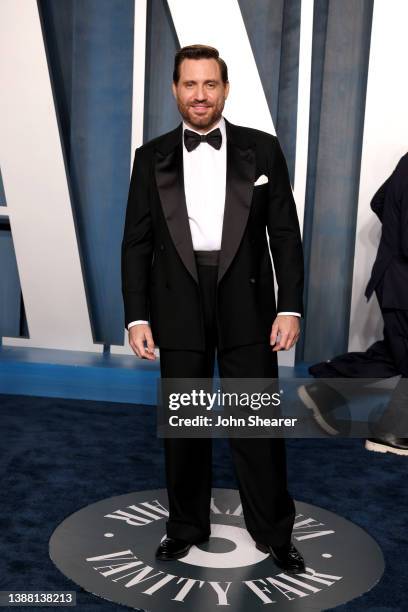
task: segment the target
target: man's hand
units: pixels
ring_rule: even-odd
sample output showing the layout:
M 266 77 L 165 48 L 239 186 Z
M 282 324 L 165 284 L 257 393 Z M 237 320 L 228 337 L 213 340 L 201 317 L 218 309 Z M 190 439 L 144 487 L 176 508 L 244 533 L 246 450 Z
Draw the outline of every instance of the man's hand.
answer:
M 270 338 L 270 342 L 271 346 L 274 346 L 273 351 L 288 350 L 297 342 L 300 334 L 300 317 L 289 315 L 278 315 L 273 323 Z M 280 339 L 277 341 L 278 334 Z
M 132 326 L 129 330 L 129 344 L 136 355 L 141 358 L 152 360 L 156 359 L 154 352 L 155 344 L 152 335 L 150 325 L 146 324 L 138 324 Z M 146 340 L 147 348 L 145 348 L 144 343 Z

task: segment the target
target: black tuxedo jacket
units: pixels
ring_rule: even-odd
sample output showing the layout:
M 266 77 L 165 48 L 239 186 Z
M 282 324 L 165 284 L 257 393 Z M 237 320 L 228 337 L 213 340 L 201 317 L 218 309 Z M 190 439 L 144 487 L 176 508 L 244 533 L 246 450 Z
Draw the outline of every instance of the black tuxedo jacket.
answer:
M 232 124 L 226 120 L 227 148 L 226 194 L 217 290 L 217 324 L 220 349 L 242 345 L 269 341 L 271 327 L 277 311 L 275 300 L 273 271 L 268 249 L 267 230 L 278 284 L 278 311 L 295 311 L 303 314 L 303 254 L 296 210 L 284 157 L 276 137 L 261 131 Z M 130 184 L 122 246 L 122 289 L 125 313 L 125 326 L 134 319 L 150 320 L 154 341 L 159 347 L 171 349 L 204 350 L 204 333 L 197 272 L 184 192 L 182 126 L 181 122 L 177 128 L 145 144 L 136 150 Z M 262 173 L 269 178 L 269 182 L 255 187 L 254 183 Z
M 380 188 L 372 199 L 371 208 L 377 215 L 382 223 L 382 232 L 376 259 L 372 271 L 371 277 L 365 293 L 368 300 L 374 291 L 382 280 L 382 287 L 379 298 L 382 308 L 408 309 L 408 153 L 401 158 L 391 175 Z

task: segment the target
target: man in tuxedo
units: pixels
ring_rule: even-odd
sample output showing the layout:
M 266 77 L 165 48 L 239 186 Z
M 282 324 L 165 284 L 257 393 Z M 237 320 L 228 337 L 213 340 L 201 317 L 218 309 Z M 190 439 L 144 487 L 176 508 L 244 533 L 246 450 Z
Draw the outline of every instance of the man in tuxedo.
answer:
M 298 339 L 303 289 L 303 256 L 297 215 L 285 161 L 276 137 L 261 131 L 232 124 L 221 115 L 229 90 L 227 66 L 213 47 L 193 45 L 181 49 L 175 56 L 172 90 L 183 121 L 173 130 L 146 143 L 136 150 L 131 178 L 122 246 L 122 290 L 130 345 L 138 357 L 155 360 L 154 347 L 159 345 L 161 378 L 212 378 L 216 355 L 221 378 L 277 378 L 277 351 L 290 349 Z M 304 560 L 290 541 L 296 509 L 287 489 L 284 439 L 229 438 L 246 525 L 258 548 L 272 555 L 278 565 L 291 572 L 304 571 Z M 176 559 L 186 555 L 191 546 L 207 540 L 210 534 L 211 464 L 212 439 L 166 438 L 164 443 L 169 515 L 166 526 L 167 537 L 158 547 L 156 555 L 160 560 Z M 268 233 L 279 290 L 276 307 L 273 271 L 269 254 L 266 229 Z

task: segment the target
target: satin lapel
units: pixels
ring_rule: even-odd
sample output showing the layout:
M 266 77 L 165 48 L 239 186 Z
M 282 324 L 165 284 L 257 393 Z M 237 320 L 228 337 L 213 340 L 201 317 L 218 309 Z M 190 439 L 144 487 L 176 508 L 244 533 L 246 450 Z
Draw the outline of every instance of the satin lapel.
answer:
M 156 150 L 156 180 L 162 207 L 171 237 L 181 259 L 187 269 L 198 283 L 198 277 L 188 217 L 184 188 L 182 139 L 175 146 L 169 153 L 162 153 Z
M 226 185 L 226 195 L 223 224 L 221 248 L 218 275 L 218 282 L 221 280 L 231 263 L 237 251 L 245 229 L 250 209 L 255 178 L 255 148 L 241 148 L 234 142 L 230 129 L 227 138 L 227 162 Z

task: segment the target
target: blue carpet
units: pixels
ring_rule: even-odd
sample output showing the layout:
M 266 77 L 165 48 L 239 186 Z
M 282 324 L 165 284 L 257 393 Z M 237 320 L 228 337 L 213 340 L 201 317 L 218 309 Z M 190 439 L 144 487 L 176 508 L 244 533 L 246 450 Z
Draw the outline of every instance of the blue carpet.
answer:
M 2 492 L 0 510 L 1 554 L 0 559 L 1 590 L 76 590 L 79 612 L 124 610 L 123 606 L 112 604 L 83 591 L 63 576 L 54 566 L 48 556 L 48 541 L 55 527 L 67 516 L 84 506 L 104 498 L 139 490 L 165 487 L 161 439 L 156 438 L 155 409 L 150 406 L 66 399 L 0 395 L 1 443 L 0 457 Z M 407 608 L 408 564 L 406 554 L 407 535 L 406 486 L 407 459 L 388 454 L 382 455 L 365 451 L 361 440 L 306 439 L 288 441 L 289 480 L 291 492 L 296 499 L 317 505 L 339 514 L 364 528 L 377 540 L 385 555 L 386 571 L 380 583 L 367 594 L 335 609 L 339 611 L 404 612 Z M 214 440 L 214 487 L 236 488 L 227 440 Z

